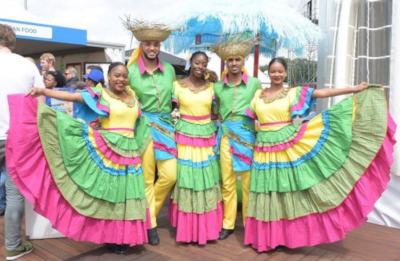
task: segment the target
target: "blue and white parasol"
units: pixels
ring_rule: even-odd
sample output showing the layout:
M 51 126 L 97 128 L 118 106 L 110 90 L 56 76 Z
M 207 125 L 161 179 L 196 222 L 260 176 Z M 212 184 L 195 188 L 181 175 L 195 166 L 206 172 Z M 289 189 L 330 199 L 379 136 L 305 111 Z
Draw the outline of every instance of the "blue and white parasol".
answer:
M 172 26 L 182 28 L 182 31 L 173 32 L 170 36 L 163 44 L 166 49 L 175 53 L 179 53 L 197 44 L 205 46 L 207 42 L 214 43 L 224 34 L 235 34 L 249 31 L 255 34 L 260 34 L 262 40 L 261 47 L 265 46 L 264 52 L 269 50 L 274 44 L 278 48 L 282 47 L 288 49 L 301 50 L 304 46 L 321 38 L 322 34 L 320 28 L 291 7 L 274 0 L 207 0 L 195 1 L 189 0 L 187 1 L 180 1 L 164 8 L 163 15 L 160 20 Z

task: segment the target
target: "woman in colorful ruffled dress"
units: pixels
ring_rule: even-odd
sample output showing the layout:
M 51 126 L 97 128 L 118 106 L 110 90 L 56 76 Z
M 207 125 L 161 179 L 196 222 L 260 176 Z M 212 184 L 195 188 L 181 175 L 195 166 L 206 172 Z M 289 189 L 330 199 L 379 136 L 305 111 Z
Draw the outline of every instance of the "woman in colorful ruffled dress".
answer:
M 103 130 L 96 130 L 63 113 L 55 111 L 43 103 L 39 103 L 30 96 L 25 98 L 21 95 L 9 97 L 11 115 L 10 134 L 7 146 L 7 163 L 11 175 L 21 192 L 34 206 L 35 211 L 49 219 L 54 228 L 66 236 L 77 241 L 91 241 L 97 243 L 110 243 L 106 246 L 116 253 L 125 253 L 128 246 L 147 243 L 147 230 L 150 226 L 147 200 L 145 196 L 145 186 L 141 167 L 140 146 L 134 136 L 135 121 L 141 114 L 140 105 L 133 91 L 127 87 L 128 79 L 128 70 L 123 63 L 113 63 L 110 67 L 108 74 L 110 89 L 103 89 L 100 84 L 94 88 L 88 88 L 78 93 L 70 93 L 37 88 L 32 88 L 26 95 L 39 96 L 43 95 L 57 99 L 79 103 L 77 115 L 89 123 L 98 117 Z
M 203 76 L 206 72 L 208 61 L 207 55 L 202 52 L 195 52 L 190 59 L 190 74 L 186 79 L 174 81 L 174 87 L 173 102 L 178 104 L 180 116 L 175 126 L 175 132 L 178 151 L 178 163 L 177 182 L 171 193 L 171 197 L 168 214 L 173 227 L 177 227 L 176 242 L 198 242 L 198 244 L 206 244 L 208 240 L 218 240 L 223 218 L 219 160 L 213 149 L 216 144 L 216 128 L 211 119 L 211 111 L 214 98 L 213 83 L 204 80 Z M 174 111 L 171 116 L 176 117 Z
M 396 127 L 388 112 L 383 88 L 367 88 L 380 86 L 372 86 L 362 83 L 354 88 L 316 90 L 306 87 L 299 87 L 287 89 L 283 87 L 287 67 L 284 61 L 278 58 L 271 61 L 268 72 L 271 80 L 271 88 L 257 91 L 247 112 L 248 115 L 258 119 L 260 127 L 254 149 L 249 200 L 245 230 L 245 244 L 249 245 L 261 252 L 271 250 L 279 246 L 294 248 L 332 242 L 343 239 L 347 232 L 363 224 L 367 220 L 367 215 L 373 208 L 374 204 L 386 187 L 389 180 L 390 167 L 393 162 L 392 152 L 395 141 L 393 137 Z M 291 124 L 297 116 L 304 117 L 312 110 L 316 99 L 351 93 L 356 93 L 318 115 L 309 121 L 299 125 Z

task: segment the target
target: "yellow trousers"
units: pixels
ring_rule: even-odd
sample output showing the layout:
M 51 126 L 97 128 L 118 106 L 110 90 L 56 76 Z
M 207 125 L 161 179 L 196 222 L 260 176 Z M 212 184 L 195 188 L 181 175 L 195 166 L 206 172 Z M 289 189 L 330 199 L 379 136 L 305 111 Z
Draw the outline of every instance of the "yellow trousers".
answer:
M 146 197 L 149 203 L 149 209 L 151 217 L 152 228 L 157 227 L 156 217 L 159 213 L 161 209 L 168 194 L 176 182 L 177 170 L 177 160 L 176 158 L 160 161 L 155 161 L 155 153 L 153 145 L 153 142 L 150 142 L 142 156 L 142 167 L 144 176 L 145 184 L 145 191 Z M 156 165 L 158 170 L 158 179 L 154 184 L 155 178 L 155 173 Z
M 230 148 L 227 134 L 222 137 L 220 147 L 220 162 L 221 166 L 222 186 L 222 193 L 224 209 L 223 229 L 234 229 L 235 225 L 237 210 L 237 192 L 236 188 L 237 176 L 237 172 L 233 171 L 232 158 L 231 154 L 229 151 Z M 240 171 L 242 186 L 242 208 L 243 224 L 245 225 L 247 206 L 249 193 L 250 177 L 250 171 Z

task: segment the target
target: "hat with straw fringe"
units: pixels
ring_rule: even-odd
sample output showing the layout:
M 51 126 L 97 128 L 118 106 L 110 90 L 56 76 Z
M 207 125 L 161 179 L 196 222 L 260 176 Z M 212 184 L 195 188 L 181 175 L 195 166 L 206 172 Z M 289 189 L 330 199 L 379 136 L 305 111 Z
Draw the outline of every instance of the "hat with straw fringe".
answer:
M 178 30 L 178 28 L 170 26 L 170 25 L 155 23 L 138 19 L 131 20 L 129 16 L 126 16 L 125 19 L 121 19 L 124 27 L 131 31 L 137 40 L 141 42 L 148 41 L 157 41 L 161 42 L 166 40 L 169 36 L 172 31 Z
M 218 55 L 222 60 L 226 60 L 230 57 L 239 56 L 243 58 L 247 57 L 250 53 L 253 47 L 259 40 L 259 38 L 252 37 L 250 38 L 247 37 L 245 38 L 240 34 L 237 35 L 229 36 L 223 44 L 222 40 L 218 43 L 212 46 L 211 46 L 210 50 Z

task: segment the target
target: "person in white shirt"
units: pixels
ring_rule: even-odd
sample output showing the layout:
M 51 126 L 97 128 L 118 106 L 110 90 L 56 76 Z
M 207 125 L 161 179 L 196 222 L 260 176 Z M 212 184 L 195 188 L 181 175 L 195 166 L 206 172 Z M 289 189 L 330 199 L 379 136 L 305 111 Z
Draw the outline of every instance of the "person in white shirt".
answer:
M 5 153 L 6 147 L 7 131 L 9 127 L 9 109 L 7 100 L 7 96 L 12 94 L 25 93 L 32 87 L 44 87 L 42 78 L 38 70 L 34 64 L 23 57 L 12 52 L 15 46 L 16 40 L 16 36 L 11 26 L 0 24 L 0 117 L 0 170 L 5 165 L 6 177 L 6 197 L 5 230 L 6 260 L 14 260 L 29 253 L 34 249 L 30 242 L 22 242 L 21 228 L 24 206 L 24 198 L 18 190 L 8 172 Z

